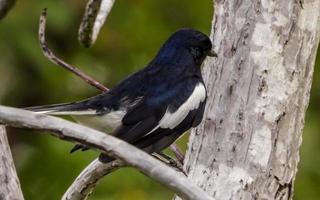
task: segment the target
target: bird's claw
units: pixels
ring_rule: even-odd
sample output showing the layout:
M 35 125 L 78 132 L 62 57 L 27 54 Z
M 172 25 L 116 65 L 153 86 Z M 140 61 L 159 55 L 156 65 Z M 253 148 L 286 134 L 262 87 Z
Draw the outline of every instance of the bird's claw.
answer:
M 167 165 L 173 168 L 177 171 L 182 172 L 186 177 L 187 175 L 188 174 L 184 171 L 183 167 L 183 163 L 178 160 L 171 157 L 161 152 L 160 152 L 153 154 L 153 156 L 162 162 L 163 162 Z

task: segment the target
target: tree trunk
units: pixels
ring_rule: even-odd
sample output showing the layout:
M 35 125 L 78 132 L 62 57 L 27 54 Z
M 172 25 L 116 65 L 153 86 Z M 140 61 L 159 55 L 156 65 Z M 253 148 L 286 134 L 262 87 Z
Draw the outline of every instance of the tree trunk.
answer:
M 193 130 L 189 141 L 185 167 L 190 178 L 212 196 L 219 200 L 240 199 L 291 199 L 293 194 L 293 184 L 297 170 L 305 113 L 308 105 L 314 64 L 319 39 L 320 15 L 320 0 L 307 0 L 303 1 L 291 0 L 270 1 L 266 0 L 216 0 L 215 13 L 212 31 L 214 40 L 213 44 L 219 58 L 207 60 L 204 69 L 204 73 L 208 94 L 206 110 L 203 122 L 197 129 Z
M 10 149 L 7 138 L 6 132 L 4 126 L 0 126 L 0 200 L 24 200 L 23 195 L 20 186 L 19 180 L 17 176 Z

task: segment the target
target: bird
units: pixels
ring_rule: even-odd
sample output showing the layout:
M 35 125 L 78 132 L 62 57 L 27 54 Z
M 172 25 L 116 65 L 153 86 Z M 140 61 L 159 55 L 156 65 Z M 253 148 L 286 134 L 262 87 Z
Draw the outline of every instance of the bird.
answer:
M 156 55 L 146 67 L 134 73 L 126 78 L 109 90 L 93 97 L 75 102 L 33 107 L 25 108 L 38 113 L 53 115 L 69 115 L 81 124 L 104 132 L 112 135 L 127 142 L 148 153 L 153 153 L 160 152 L 169 146 L 187 131 L 191 128 L 199 125 L 203 118 L 207 96 L 206 87 L 201 72 L 201 67 L 203 62 L 207 56 L 212 56 L 216 57 L 217 55 L 212 49 L 212 44 L 210 38 L 205 34 L 195 29 L 189 28 L 182 28 L 173 33 L 162 46 Z M 114 159 L 102 153 L 98 158 L 103 162 L 109 162 Z M 87 148 L 77 144 L 73 150 L 81 148 L 87 149 Z

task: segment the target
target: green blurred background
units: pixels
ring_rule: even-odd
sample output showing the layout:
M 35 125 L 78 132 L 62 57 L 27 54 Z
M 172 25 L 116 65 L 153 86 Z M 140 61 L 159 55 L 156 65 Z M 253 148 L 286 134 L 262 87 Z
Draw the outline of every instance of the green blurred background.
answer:
M 99 92 L 68 72 L 52 64 L 43 56 L 38 44 L 37 34 L 39 14 L 44 7 L 48 7 L 47 38 L 50 47 L 64 60 L 77 66 L 103 83 L 110 87 L 131 73 L 146 65 L 155 54 L 164 40 L 177 29 L 183 27 L 194 27 L 208 34 L 210 30 L 212 14 L 212 0 L 183 1 L 177 0 L 117 0 L 111 13 L 94 46 L 89 49 L 82 48 L 78 43 L 77 38 L 78 27 L 82 16 L 86 1 L 72 0 L 59 1 L 47 0 L 29 0 L 27 1 L 18 1 L 13 9 L 4 20 L 0 21 L 0 100 L 1 104 L 19 107 L 64 102 L 77 100 L 91 96 Z M 18 172 L 26 199 L 39 200 L 52 200 L 59 199 L 68 186 L 85 166 L 98 155 L 94 152 L 76 153 L 71 156 L 68 152 L 73 145 L 46 135 L 36 134 L 26 130 L 9 129 L 9 136 Z M 310 105 L 307 115 L 298 174 L 295 186 L 295 200 L 302 200 L 320 199 L 320 155 L 320 124 L 318 120 L 320 116 L 320 89 L 320 60 L 318 59 L 316 65 Z M 170 199 L 173 193 L 133 169 L 121 169 L 102 180 L 90 198 L 92 200 L 112 199 L 123 200 L 151 200 Z M 183 147 L 186 137 L 180 142 Z

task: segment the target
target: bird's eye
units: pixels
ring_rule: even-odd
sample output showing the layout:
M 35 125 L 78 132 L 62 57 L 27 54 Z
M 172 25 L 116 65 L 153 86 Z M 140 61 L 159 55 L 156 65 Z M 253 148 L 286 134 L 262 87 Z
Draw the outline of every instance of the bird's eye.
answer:
M 195 59 L 199 59 L 200 56 L 201 58 L 201 53 L 202 55 L 201 50 L 199 47 L 190 47 L 189 50 L 192 55 Z
M 199 54 L 199 48 L 197 47 L 190 47 L 190 49 L 189 50 L 192 55 L 196 55 Z

